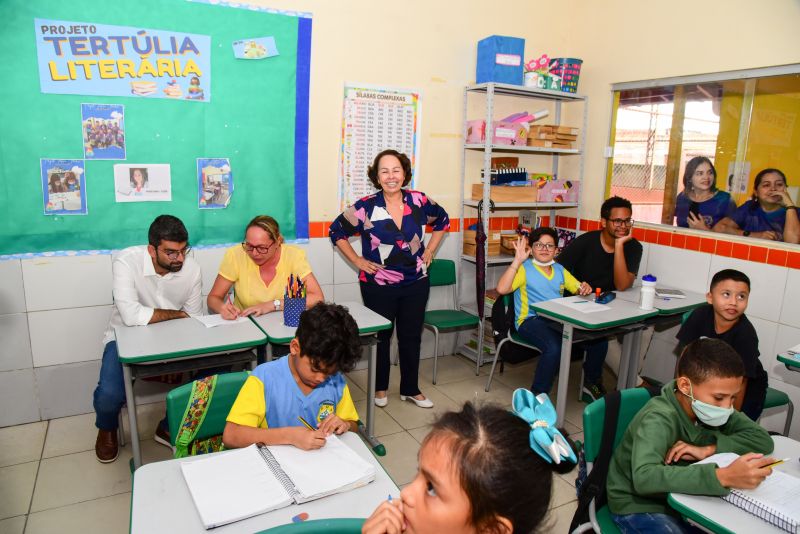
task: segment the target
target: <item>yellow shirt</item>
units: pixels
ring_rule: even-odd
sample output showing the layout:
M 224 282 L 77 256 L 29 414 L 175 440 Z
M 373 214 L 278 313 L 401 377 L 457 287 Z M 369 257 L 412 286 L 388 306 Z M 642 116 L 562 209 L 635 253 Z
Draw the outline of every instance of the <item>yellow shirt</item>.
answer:
M 226 251 L 219 269 L 219 275 L 234 283 L 235 305 L 241 309 L 277 299 L 283 298 L 287 284 L 290 275 L 298 276 L 301 280 L 306 278 L 312 272 L 304 251 L 298 247 L 282 244 L 280 251 L 281 255 L 276 268 L 276 273 L 270 284 L 266 285 L 261 277 L 259 266 L 255 264 L 240 245 L 233 246 Z

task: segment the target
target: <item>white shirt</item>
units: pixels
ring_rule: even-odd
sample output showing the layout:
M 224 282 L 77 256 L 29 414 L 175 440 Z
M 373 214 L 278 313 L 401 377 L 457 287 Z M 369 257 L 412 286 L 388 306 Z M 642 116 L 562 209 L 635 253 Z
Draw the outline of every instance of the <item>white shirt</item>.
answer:
M 181 310 L 193 316 L 202 314 L 201 290 L 202 286 L 201 270 L 199 265 L 192 257 L 186 257 L 181 270 L 177 272 L 169 272 L 162 276 L 156 273 L 153 263 L 146 246 L 137 246 L 124 249 L 115 258 L 112 265 L 114 306 L 109 324 L 104 336 L 103 345 L 115 339 L 114 326 L 139 326 L 148 324 L 156 309 Z

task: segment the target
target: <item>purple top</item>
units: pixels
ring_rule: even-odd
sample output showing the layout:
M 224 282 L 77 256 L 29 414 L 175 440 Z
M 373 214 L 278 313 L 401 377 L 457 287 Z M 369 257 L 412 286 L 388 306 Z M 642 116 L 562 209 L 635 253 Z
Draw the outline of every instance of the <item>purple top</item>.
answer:
M 334 245 L 341 239 L 347 239 L 357 233 L 361 236 L 362 256 L 369 261 L 385 266 L 373 275 L 360 270 L 359 281 L 384 285 L 408 285 L 426 276 L 426 270 L 422 257 L 425 247 L 423 239 L 426 225 L 431 225 L 433 231 L 443 231 L 449 229 L 449 219 L 445 210 L 421 192 L 410 190 L 403 190 L 404 213 L 401 225 L 399 229 L 387 211 L 384 196 L 382 191 L 360 199 L 338 216 L 329 229 L 329 236 Z

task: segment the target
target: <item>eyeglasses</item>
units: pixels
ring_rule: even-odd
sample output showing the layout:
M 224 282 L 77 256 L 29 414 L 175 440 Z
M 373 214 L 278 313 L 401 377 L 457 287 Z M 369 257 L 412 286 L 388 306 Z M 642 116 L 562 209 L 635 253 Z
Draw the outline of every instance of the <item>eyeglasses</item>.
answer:
M 546 243 L 538 242 L 538 241 L 533 243 L 533 248 L 537 250 L 554 250 L 556 247 L 556 245 L 552 243 Z
M 267 254 L 270 250 L 277 242 L 273 242 L 272 244 L 268 246 L 252 245 L 246 242 L 242 242 L 241 245 L 246 252 L 250 253 L 255 251 L 259 254 Z
M 632 218 L 629 218 L 625 219 L 609 219 L 609 223 L 610 221 L 614 226 L 619 227 L 624 225 L 625 226 L 631 226 L 634 224 L 634 220 Z
M 191 246 L 187 246 L 180 250 L 164 249 L 159 249 L 166 255 L 168 259 L 172 260 L 176 260 L 180 256 L 185 258 L 191 249 Z

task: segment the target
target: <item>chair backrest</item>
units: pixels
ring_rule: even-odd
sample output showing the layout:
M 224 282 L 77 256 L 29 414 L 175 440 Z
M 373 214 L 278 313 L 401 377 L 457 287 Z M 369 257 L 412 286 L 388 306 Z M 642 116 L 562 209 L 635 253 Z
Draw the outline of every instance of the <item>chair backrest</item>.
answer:
M 605 399 L 600 399 L 586 406 L 583 414 L 584 436 L 584 453 L 587 462 L 594 462 L 598 454 L 602 438 L 605 412 Z M 612 450 L 616 448 L 621 440 L 630 422 L 638 412 L 651 398 L 650 392 L 644 388 L 632 388 L 621 391 L 620 409 L 614 442 Z
M 194 439 L 203 439 L 223 433 L 228 414 L 242 386 L 250 374 L 245 371 L 240 372 L 221 374 L 217 376 L 216 386 L 201 426 Z M 167 415 L 171 441 L 174 446 L 192 389 L 192 382 L 173 389 L 169 392 L 166 399 Z
M 427 272 L 430 283 L 430 286 L 443 286 L 455 284 L 456 278 L 455 261 L 443 259 L 434 259 L 428 268 Z

